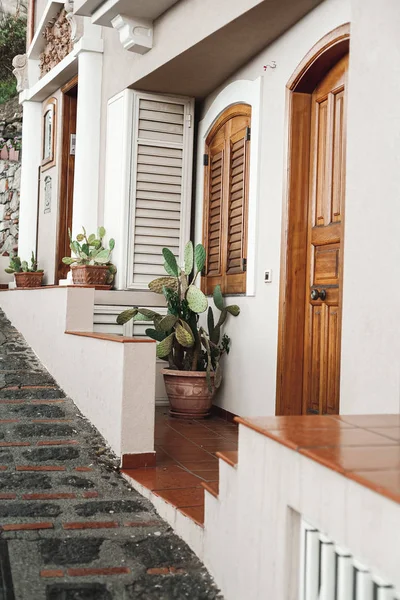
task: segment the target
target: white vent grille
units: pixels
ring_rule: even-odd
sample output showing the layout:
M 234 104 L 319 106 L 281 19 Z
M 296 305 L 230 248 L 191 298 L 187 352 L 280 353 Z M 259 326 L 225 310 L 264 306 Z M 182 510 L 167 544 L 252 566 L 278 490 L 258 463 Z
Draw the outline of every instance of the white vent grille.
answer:
M 188 189 L 188 171 L 191 165 L 191 132 L 189 126 L 191 103 L 185 100 L 160 101 L 160 97 L 138 97 L 136 111 L 137 138 L 134 154 L 134 174 L 131 222 L 131 287 L 145 287 L 154 278 L 165 274 L 161 252 L 163 247 L 168 246 L 178 258 L 181 250 L 183 235 L 188 236 L 185 226 L 188 222 L 187 214 L 190 209 L 190 193 Z
M 398 600 L 398 596 L 391 585 L 383 581 L 374 573 L 355 559 L 350 552 L 345 551 L 339 547 L 332 541 L 306 522 L 302 520 L 302 528 L 300 560 L 300 600 Z

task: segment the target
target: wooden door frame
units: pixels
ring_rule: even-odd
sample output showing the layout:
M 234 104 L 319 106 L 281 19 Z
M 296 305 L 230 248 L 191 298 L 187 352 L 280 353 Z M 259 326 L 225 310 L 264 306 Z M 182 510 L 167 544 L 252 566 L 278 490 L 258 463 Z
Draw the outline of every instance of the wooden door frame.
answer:
M 350 34 L 350 24 L 347 23 L 330 32 L 319 41 L 302 60 L 287 83 L 288 130 L 288 176 L 283 211 L 282 228 L 278 338 L 276 415 L 302 415 L 303 363 L 305 313 L 304 307 L 307 284 L 306 279 L 307 238 L 311 112 L 311 96 L 316 86 L 339 60 L 349 52 Z
M 69 243 L 64 224 L 66 218 L 68 222 L 69 215 L 72 215 L 73 201 L 73 190 L 69 189 L 68 185 L 70 176 L 70 136 L 68 135 L 70 130 L 70 113 L 69 108 L 72 98 L 69 94 L 72 90 L 78 86 L 78 77 L 77 75 L 61 88 L 63 101 L 62 104 L 62 112 L 61 159 L 59 191 L 59 202 L 57 232 L 55 271 L 55 283 L 58 284 L 59 278 L 59 266 L 61 258 L 67 255 L 66 251 L 69 247 Z

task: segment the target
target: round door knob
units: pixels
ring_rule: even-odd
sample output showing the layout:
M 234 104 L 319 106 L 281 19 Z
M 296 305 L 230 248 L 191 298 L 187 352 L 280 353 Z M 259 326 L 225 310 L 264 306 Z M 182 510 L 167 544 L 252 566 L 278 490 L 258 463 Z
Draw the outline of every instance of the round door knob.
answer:
M 311 291 L 311 300 L 315 301 L 319 299 L 321 299 L 323 302 L 326 298 L 326 290 L 322 289 L 323 290 L 313 289 Z
M 311 300 L 315 301 L 318 300 L 319 296 L 319 290 L 315 289 L 312 289 L 311 292 Z

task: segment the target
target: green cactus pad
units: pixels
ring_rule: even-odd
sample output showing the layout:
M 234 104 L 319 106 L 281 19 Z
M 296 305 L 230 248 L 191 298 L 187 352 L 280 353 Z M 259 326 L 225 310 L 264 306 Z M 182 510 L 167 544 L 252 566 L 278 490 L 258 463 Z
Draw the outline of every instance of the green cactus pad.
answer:
M 104 227 L 99 227 L 98 229 L 98 233 L 97 237 L 100 239 L 101 239 L 105 236 L 106 232 L 106 231 Z
M 132 308 L 134 309 L 128 309 L 119 314 L 116 321 L 118 325 L 122 325 L 126 323 L 136 316 L 137 312 L 138 314 L 138 309 L 136 308 Z
M 187 331 L 179 322 L 176 327 L 175 332 L 176 338 L 179 343 L 180 344 L 186 348 L 188 348 L 192 347 L 194 343 L 194 339 L 192 334 Z
M 95 258 L 95 262 L 101 264 L 105 264 L 109 262 L 110 258 L 110 251 L 106 249 L 104 249 L 97 253 Z
M 218 285 L 214 288 L 213 297 L 215 306 L 221 311 L 225 310 L 224 309 L 224 299 L 222 294 L 220 285 Z
M 75 263 L 76 262 L 76 258 L 70 257 L 64 257 L 62 260 L 63 263 L 67 265 L 71 265 Z
M 135 320 L 139 321 L 153 321 L 154 319 L 159 317 L 162 318 L 158 313 L 150 309 L 143 308 L 139 308 Z
M 178 319 L 175 315 L 169 314 L 164 317 L 161 320 L 158 325 L 159 329 L 166 332 L 172 329 L 176 323 Z
M 175 333 L 172 333 L 157 345 L 156 354 L 158 358 L 163 358 L 167 356 L 168 356 L 172 349 L 173 343 L 173 341 L 175 337 Z
M 236 317 L 237 316 L 240 314 L 240 307 L 236 305 L 231 305 L 227 307 L 226 306 L 226 311 L 228 311 L 231 315 Z
M 156 341 L 160 342 L 164 340 L 166 336 L 164 332 L 156 331 L 158 330 L 148 328 L 148 329 L 145 330 L 146 335 L 150 338 Z
M 217 325 L 217 326 L 221 327 L 225 322 L 228 314 L 227 310 L 225 308 L 221 311 L 220 316 Z
M 207 320 L 208 326 L 208 331 L 210 338 L 214 330 L 215 325 L 214 322 L 214 316 L 213 311 L 211 307 L 209 307 L 208 310 Z
M 185 264 L 184 271 L 186 275 L 190 275 L 193 269 L 194 255 L 193 243 L 190 240 L 186 245 L 184 251 L 184 262 Z
M 88 238 L 88 242 L 91 246 L 93 243 L 96 239 L 96 238 L 95 234 L 91 234 Z
M 220 325 L 218 325 L 213 329 L 212 333 L 209 333 L 211 342 L 216 345 L 218 345 L 220 339 L 220 335 L 221 329 Z
M 162 252 L 164 257 L 165 262 L 164 267 L 167 273 L 172 276 L 178 277 L 179 275 L 179 270 L 175 255 L 172 252 L 172 251 L 167 248 L 163 248 Z
M 109 242 L 109 247 L 111 251 L 115 248 L 115 241 L 112 237 Z
M 206 252 L 204 246 L 201 244 L 197 244 L 195 250 L 195 259 L 197 271 L 200 272 L 202 271 L 205 265 L 206 257 Z
M 193 312 L 198 313 L 202 313 L 207 310 L 208 304 L 207 298 L 200 289 L 193 285 L 188 288 L 186 295 L 186 299 L 189 307 Z
M 166 277 L 161 277 L 152 281 L 147 285 L 152 292 L 162 294 L 164 287 L 172 289 L 175 291 L 178 289 L 178 280 L 174 277 L 170 277 L 164 276 Z

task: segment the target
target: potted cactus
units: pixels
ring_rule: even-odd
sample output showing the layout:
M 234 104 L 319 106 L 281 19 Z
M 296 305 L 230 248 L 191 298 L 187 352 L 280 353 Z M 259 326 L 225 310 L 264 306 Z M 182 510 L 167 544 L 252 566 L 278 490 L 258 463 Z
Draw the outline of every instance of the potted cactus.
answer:
M 167 315 L 162 315 L 152 310 L 137 307 L 123 311 L 117 318 L 117 324 L 123 324 L 131 320 L 153 322 L 153 327 L 146 330 L 146 334 L 157 342 L 157 357 L 167 361 L 169 366 L 162 370 L 170 405 L 170 414 L 175 417 L 188 418 L 204 418 L 210 415 L 214 395 L 221 383 L 221 357 L 230 350 L 230 338 L 225 334 L 221 337 L 221 329 L 229 314 L 237 317 L 241 311 L 237 305 L 226 306 L 219 284 L 215 287 L 213 297 L 215 306 L 219 312 L 218 321 L 215 320 L 213 309 L 208 306 L 208 299 L 196 285 L 196 281 L 205 264 L 206 254 L 204 247 L 200 244 L 194 249 L 191 241 L 185 247 L 184 258 L 184 267 L 180 268 L 173 253 L 167 247 L 162 250 L 167 276 L 156 279 L 149 283 L 150 290 L 164 295 L 168 309 Z M 207 329 L 200 321 L 200 314 L 207 312 Z
M 70 247 L 75 256 L 62 258 L 63 263 L 71 266 L 73 281 L 75 285 L 111 285 L 113 281 L 116 271 L 115 267 L 110 261 L 112 251 L 115 247 L 115 243 L 114 239 L 110 239 L 108 249 L 103 246 L 103 239 L 106 233 L 105 227 L 99 227 L 96 235 L 91 233 L 88 237 L 84 227 L 82 227 L 83 233 L 78 234 L 75 241 L 72 238 L 71 232 L 69 229 Z
M 17 288 L 32 288 L 41 287 L 44 273 L 43 270 L 38 269 L 37 259 L 32 251 L 30 266 L 27 261 L 21 261 L 20 256 L 10 256 L 10 266 L 4 270 L 10 274 L 14 273 L 15 282 Z

